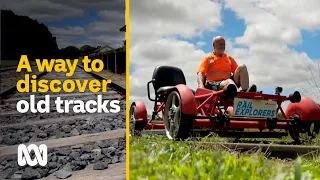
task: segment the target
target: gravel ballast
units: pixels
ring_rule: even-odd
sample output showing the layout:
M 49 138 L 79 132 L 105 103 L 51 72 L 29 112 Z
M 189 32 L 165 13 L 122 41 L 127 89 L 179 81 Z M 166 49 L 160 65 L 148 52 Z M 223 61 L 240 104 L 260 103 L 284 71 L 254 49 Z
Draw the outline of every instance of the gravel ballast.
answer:
M 87 144 L 80 144 L 72 147 L 64 148 L 60 148 L 48 149 L 48 164 L 44 167 L 38 165 L 33 167 L 28 166 L 20 167 L 17 162 L 17 155 L 12 156 L 0 157 L 0 179 L 30 179 L 41 178 L 46 177 L 54 173 L 57 178 L 64 179 L 72 176 L 72 172 L 81 170 L 85 169 L 89 164 L 93 165 L 91 170 L 102 170 L 107 169 L 109 164 L 124 163 L 126 160 L 125 138 L 118 139 L 101 141 L 95 143 Z M 30 158 L 34 159 L 34 155 Z

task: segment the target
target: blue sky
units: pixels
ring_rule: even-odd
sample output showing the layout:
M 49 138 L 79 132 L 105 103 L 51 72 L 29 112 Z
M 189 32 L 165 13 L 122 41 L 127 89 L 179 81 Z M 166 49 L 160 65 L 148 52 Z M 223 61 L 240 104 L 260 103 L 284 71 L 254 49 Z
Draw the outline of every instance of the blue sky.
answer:
M 302 30 L 301 35 L 302 33 L 302 40 L 303 40 L 302 44 L 295 46 L 289 46 L 292 48 L 300 52 L 306 52 L 311 59 L 315 59 L 320 60 L 319 45 L 318 45 L 320 41 L 320 33 L 319 31 L 315 32 L 305 31 L 307 30 Z

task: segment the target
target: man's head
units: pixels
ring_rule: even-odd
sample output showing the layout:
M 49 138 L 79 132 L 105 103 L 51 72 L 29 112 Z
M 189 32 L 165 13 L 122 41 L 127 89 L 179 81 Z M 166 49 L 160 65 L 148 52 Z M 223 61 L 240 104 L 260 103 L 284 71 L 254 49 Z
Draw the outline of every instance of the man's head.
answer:
M 213 38 L 213 42 L 212 42 L 214 50 L 215 53 L 219 55 L 219 54 L 223 54 L 225 50 L 225 39 L 221 36 L 217 36 Z

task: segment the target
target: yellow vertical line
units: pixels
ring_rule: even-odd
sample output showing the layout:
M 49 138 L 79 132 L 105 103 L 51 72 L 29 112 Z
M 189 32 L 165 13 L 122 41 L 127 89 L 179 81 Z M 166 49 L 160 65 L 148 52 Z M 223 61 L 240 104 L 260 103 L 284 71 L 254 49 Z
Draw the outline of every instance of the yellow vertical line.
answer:
M 130 99 L 130 0 L 126 0 L 126 16 L 125 20 L 126 28 L 126 70 L 126 179 L 129 180 L 130 176 L 129 174 L 130 172 L 129 166 L 130 168 L 129 159 L 129 135 L 129 125 L 130 127 L 129 119 Z

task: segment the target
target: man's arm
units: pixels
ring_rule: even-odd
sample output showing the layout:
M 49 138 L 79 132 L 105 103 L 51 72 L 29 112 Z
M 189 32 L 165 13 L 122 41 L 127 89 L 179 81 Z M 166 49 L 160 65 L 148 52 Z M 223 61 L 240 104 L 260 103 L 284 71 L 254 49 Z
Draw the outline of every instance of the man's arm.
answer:
M 205 57 L 202 61 L 199 68 L 197 72 L 197 78 L 198 88 L 204 88 L 205 84 L 205 75 L 207 72 L 209 67 L 209 63 L 207 57 Z
M 197 76 L 198 88 L 204 88 L 205 86 L 205 81 L 204 83 L 205 79 L 205 75 L 201 72 L 199 72 Z

